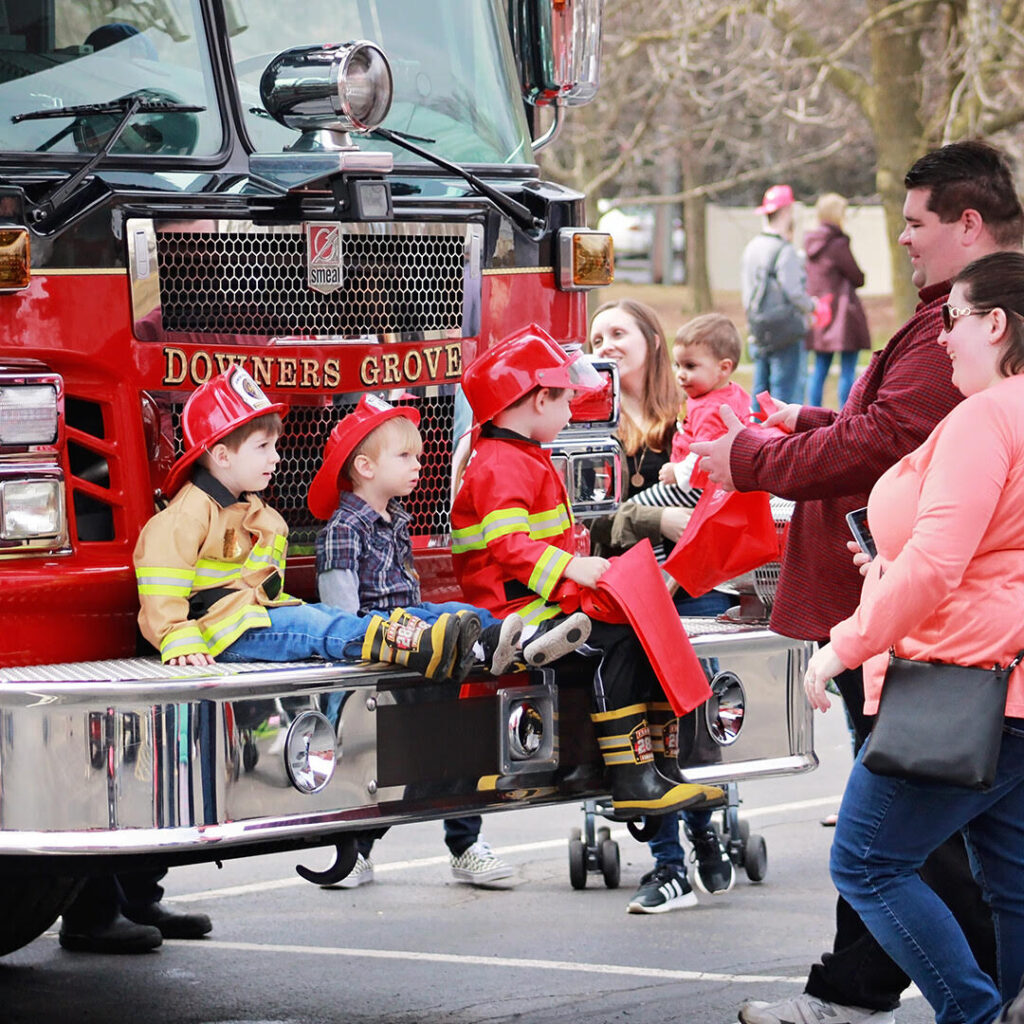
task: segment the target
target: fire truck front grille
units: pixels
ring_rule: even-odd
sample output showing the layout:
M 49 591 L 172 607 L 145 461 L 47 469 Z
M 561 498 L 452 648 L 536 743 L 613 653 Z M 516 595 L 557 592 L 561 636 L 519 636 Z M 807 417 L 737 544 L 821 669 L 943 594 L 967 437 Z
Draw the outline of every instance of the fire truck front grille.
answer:
M 278 444 L 281 459 L 271 484 L 264 493 L 267 502 L 284 517 L 289 527 L 289 554 L 312 554 L 317 533 L 323 524 L 312 516 L 306 504 L 309 485 L 321 463 L 326 440 L 333 426 L 345 415 L 354 410 L 359 396 L 346 395 L 322 405 L 292 404 L 284 422 L 284 432 Z M 454 398 L 451 387 L 430 387 L 410 391 L 421 414 L 420 430 L 424 444 L 420 482 L 413 494 L 403 502 L 412 516 L 411 531 L 414 536 L 427 537 L 438 543 L 448 543 L 454 415 Z M 184 403 L 175 401 L 169 406 L 175 434 L 175 458 L 183 451 L 180 416 Z
M 378 233 L 362 233 L 366 225 L 341 225 L 341 286 L 325 295 L 309 287 L 306 237 L 300 226 L 263 231 L 160 231 L 155 237 L 163 331 L 208 334 L 358 338 L 383 335 L 420 336 L 441 332 L 458 337 L 463 330 L 466 239 L 463 229 L 454 234 L 450 225 L 376 225 Z

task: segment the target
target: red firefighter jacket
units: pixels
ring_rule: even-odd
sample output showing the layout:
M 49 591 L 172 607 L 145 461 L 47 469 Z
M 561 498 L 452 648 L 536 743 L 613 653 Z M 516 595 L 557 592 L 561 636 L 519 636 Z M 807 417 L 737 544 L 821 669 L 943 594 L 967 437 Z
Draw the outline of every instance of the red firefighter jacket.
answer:
M 487 426 L 468 463 L 451 511 L 453 566 L 466 600 L 500 616 L 517 611 L 529 625 L 562 613 L 557 601 L 564 571 L 574 554 L 573 518 L 565 487 L 546 450 L 538 443 L 507 430 Z

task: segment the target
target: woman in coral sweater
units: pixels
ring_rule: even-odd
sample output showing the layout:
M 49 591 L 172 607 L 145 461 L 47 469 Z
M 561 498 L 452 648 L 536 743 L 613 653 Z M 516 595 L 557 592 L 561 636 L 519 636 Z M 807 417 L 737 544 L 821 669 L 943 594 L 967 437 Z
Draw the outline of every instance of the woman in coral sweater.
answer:
M 953 383 L 967 398 L 943 419 L 924 443 L 885 473 L 871 492 L 867 513 L 879 555 L 862 568 L 866 576 L 859 608 L 831 630 L 831 641 L 812 658 L 804 684 L 813 707 L 826 710 L 825 682 L 843 669 L 864 665 L 865 713 L 877 711 L 889 647 L 900 657 L 989 667 L 1010 662 L 1024 641 L 1024 254 L 998 253 L 972 262 L 954 281 L 938 341 L 952 360 Z M 832 879 L 884 948 L 917 984 L 935 1010 L 937 1024 L 989 1024 L 1017 990 L 1024 967 L 1024 666 L 1011 674 L 997 779 L 985 792 L 874 775 L 857 759 L 840 810 L 831 863 Z M 930 852 L 957 830 L 964 831 L 978 880 L 991 904 L 999 946 L 999 987 L 978 966 L 956 920 L 916 872 Z

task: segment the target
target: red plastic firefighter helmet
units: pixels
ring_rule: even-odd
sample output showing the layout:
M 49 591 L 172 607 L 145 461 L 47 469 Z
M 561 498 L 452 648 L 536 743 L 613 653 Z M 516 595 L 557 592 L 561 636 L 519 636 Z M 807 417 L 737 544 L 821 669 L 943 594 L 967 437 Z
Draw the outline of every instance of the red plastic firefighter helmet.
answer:
M 579 392 L 588 392 L 604 386 L 604 381 L 579 351 L 568 353 L 541 327 L 531 324 L 506 338 L 474 360 L 463 373 L 462 386 L 477 423 L 484 424 L 536 387 L 569 388 Z
M 289 407 L 282 403 L 272 403 L 247 372 L 239 366 L 232 366 L 199 387 L 188 399 L 182 413 L 182 429 L 186 450 L 172 467 L 165 482 L 164 491 L 167 496 L 173 495 L 185 481 L 189 469 L 204 451 L 239 427 L 256 418 L 275 413 L 284 417 Z
M 333 429 L 326 443 L 323 461 L 313 480 L 308 492 L 307 503 L 312 514 L 322 520 L 328 520 L 336 510 L 341 489 L 351 490 L 351 482 L 340 473 L 354 450 L 372 431 L 385 422 L 396 417 L 406 417 L 415 426 L 419 426 L 420 414 L 417 409 L 406 406 L 393 406 L 372 393 L 362 396 L 355 410 L 343 418 Z

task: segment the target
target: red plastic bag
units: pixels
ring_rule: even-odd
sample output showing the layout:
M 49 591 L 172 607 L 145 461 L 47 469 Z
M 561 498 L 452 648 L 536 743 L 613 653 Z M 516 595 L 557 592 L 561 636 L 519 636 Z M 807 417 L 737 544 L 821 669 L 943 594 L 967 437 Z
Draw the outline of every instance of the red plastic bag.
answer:
M 769 495 L 762 491 L 747 492 L 725 491 L 713 484 L 704 490 L 683 533 L 663 567 L 692 596 L 700 596 L 719 584 L 754 569 L 779 557 L 778 537 L 770 506 Z

